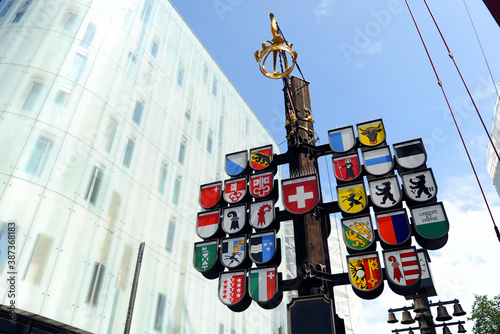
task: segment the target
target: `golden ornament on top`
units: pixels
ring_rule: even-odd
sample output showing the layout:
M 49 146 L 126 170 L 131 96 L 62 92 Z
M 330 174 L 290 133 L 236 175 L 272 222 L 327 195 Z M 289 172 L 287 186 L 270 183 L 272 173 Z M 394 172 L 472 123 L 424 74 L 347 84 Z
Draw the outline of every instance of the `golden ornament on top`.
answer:
M 273 79 L 279 79 L 288 76 L 292 71 L 295 65 L 297 57 L 297 52 L 292 51 L 292 43 L 288 47 L 288 42 L 284 39 L 278 31 L 278 26 L 273 13 L 270 13 L 271 23 L 271 31 L 273 35 L 273 39 L 262 44 L 262 50 L 254 52 L 255 57 L 260 67 L 261 72 L 267 77 Z M 270 53 L 273 53 L 273 72 L 268 72 L 265 68 L 265 64 Z M 284 70 L 281 72 L 277 70 L 277 65 L 278 57 L 284 66 Z M 290 67 L 286 56 L 287 52 L 291 57 L 293 61 Z

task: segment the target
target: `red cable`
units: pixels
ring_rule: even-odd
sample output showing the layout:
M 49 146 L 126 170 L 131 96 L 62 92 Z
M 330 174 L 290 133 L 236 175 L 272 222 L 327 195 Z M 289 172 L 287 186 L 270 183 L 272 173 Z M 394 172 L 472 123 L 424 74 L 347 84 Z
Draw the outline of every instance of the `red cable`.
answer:
M 472 168 L 481 192 L 487 208 L 493 223 L 496 234 L 499 241 L 500 241 L 500 232 L 496 224 L 486 197 L 471 158 L 465 142 L 462 135 L 450 104 L 445 92 L 441 81 L 435 67 L 429 52 L 419 28 L 412 11 L 410 6 L 407 0 L 405 0 L 407 6 L 415 26 L 417 30 L 430 62 L 432 66 L 433 70 L 438 81 L 438 84 L 441 88 L 442 92 L 447 104 L 455 124 L 461 140 Z

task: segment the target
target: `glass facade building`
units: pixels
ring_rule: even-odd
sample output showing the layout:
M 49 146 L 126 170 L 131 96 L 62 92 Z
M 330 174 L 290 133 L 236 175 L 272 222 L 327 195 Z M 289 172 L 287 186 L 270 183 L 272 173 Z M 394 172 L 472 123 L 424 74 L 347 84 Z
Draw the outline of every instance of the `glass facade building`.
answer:
M 486 164 L 487 170 L 499 196 L 500 196 L 500 170 L 499 161 L 496 152 L 491 143 L 488 146 Z M 494 144 L 497 151 L 500 151 L 500 95 L 495 106 L 495 113 L 491 138 Z
M 277 145 L 168 0 L 24 0 L 2 0 L 0 4 L 0 165 L 0 279 L 5 282 L 11 270 L 7 251 L 9 226 L 15 223 L 16 308 L 92 333 L 124 333 L 139 245 L 146 242 L 130 333 L 281 333 L 286 323 L 284 304 L 272 311 L 263 310 L 254 303 L 247 312 L 233 313 L 217 300 L 217 280 L 209 281 L 194 270 L 192 263 L 193 244 L 197 239 L 195 231 L 200 184 L 228 178 L 224 171 L 224 154 L 269 144 Z M 0 284 L 0 303 L 7 307 L 11 301 L 6 284 Z

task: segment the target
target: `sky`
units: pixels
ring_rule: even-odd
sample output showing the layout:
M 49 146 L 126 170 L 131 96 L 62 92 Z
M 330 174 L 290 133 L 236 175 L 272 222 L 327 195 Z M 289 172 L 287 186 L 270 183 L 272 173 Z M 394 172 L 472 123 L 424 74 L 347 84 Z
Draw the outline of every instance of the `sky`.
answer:
M 422 138 L 428 154 L 427 166 L 433 169 L 438 188 L 438 200 L 443 201 L 450 223 L 449 241 L 441 250 L 430 251 L 432 272 L 438 296 L 430 298 L 433 302 L 458 298 L 469 315 L 475 294 L 499 295 L 500 291 L 497 284 L 500 271 L 496 254 L 500 253 L 500 244 L 493 230 L 493 225 L 441 89 L 404 0 L 345 1 L 341 0 L 282 1 L 244 0 L 170 0 L 275 140 L 286 152 L 282 82 L 264 77 L 260 72 L 254 54 L 271 35 L 269 13 L 273 12 L 284 36 L 298 53 L 298 64 L 305 80 L 309 82 L 312 109 L 319 145 L 328 143 L 328 130 L 380 118 L 384 121 L 388 145 L 415 138 Z M 429 5 L 466 83 L 488 131 L 492 126 L 500 76 L 500 28 L 481 1 L 463 0 L 428 0 Z M 423 1 L 409 2 L 467 146 L 495 219 L 500 225 L 500 201 L 489 178 L 485 165 L 488 137 L 456 69 Z M 387 309 L 410 305 L 404 298 L 395 294 L 387 287 L 378 299 L 363 302 L 367 333 L 376 334 L 388 333 L 402 325 L 387 325 Z M 329 184 L 322 184 L 324 198 L 329 201 Z M 472 323 L 467 321 L 466 329 L 472 333 Z M 303 77 L 296 68 L 291 75 Z

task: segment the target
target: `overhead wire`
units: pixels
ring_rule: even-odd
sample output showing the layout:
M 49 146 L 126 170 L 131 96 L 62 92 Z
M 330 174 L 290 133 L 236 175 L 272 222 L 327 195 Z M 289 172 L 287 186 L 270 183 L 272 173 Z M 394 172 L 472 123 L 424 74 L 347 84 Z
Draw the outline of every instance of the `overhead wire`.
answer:
M 500 242 L 500 232 L 497 226 L 487 199 L 475 168 L 463 137 L 457 122 L 452 108 L 450 104 L 444 89 L 443 84 L 438 74 L 435 66 L 426 44 L 410 5 L 407 0 L 405 0 L 408 9 L 420 38 L 425 50 L 439 85 L 453 119 L 462 143 L 475 176 L 477 182 L 481 192 L 486 206 L 494 226 L 495 231 L 498 239 Z
M 497 95 L 499 94 L 497 87 L 497 86 L 493 77 L 489 63 L 487 59 L 480 39 L 477 32 L 474 22 L 471 17 L 470 12 L 466 3 L 465 0 L 463 0 L 464 5 L 468 15 L 470 21 L 472 26 L 475 33 L 475 35 L 479 45 L 484 59 L 489 72 L 490 77 L 494 87 Z
M 423 0 L 431 17 L 448 52 L 449 57 L 453 62 L 457 71 L 466 90 L 483 127 L 493 149 L 496 154 L 498 160 L 500 161 L 500 156 L 496 147 L 494 144 L 492 139 L 480 113 L 473 97 L 458 66 L 456 62 L 453 54 L 435 18 L 432 11 L 429 6 L 427 0 Z

